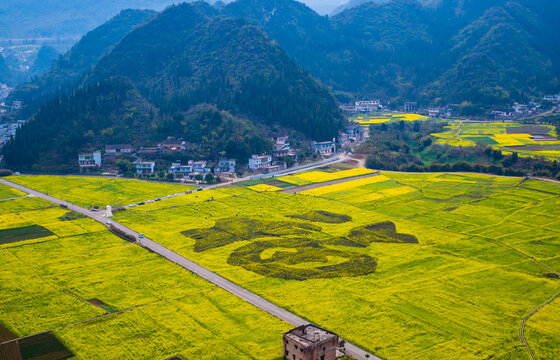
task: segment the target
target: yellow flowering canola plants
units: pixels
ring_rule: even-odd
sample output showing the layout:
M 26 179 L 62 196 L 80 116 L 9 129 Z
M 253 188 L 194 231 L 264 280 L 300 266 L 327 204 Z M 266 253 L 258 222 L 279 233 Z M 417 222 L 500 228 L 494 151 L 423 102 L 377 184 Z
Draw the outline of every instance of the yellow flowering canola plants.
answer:
M 195 202 L 192 194 L 183 196 L 170 206 L 164 201 L 154 204 L 150 211 L 135 209 L 117 215 L 118 220 L 146 234 L 164 245 L 264 297 L 315 322 L 368 349 L 383 358 L 406 359 L 463 358 L 484 357 L 524 359 L 527 355 L 518 337 L 519 323 L 525 315 L 557 293 L 556 279 L 545 277 L 551 270 L 560 271 L 560 225 L 557 195 L 516 187 L 521 179 L 468 174 L 408 174 L 384 173 L 357 181 L 350 178 L 331 193 L 330 185 L 311 190 L 325 193 L 320 196 L 294 195 L 276 192 L 253 192 L 239 193 L 210 202 Z M 560 325 L 554 325 L 545 332 L 535 328 L 533 338 L 560 338 Z M 550 340 L 543 351 L 560 356 L 554 340 Z M 560 193 L 560 185 L 549 183 L 554 188 Z
M 282 190 L 282 188 L 265 184 L 257 184 L 259 185 L 250 186 L 246 188 L 253 190 L 257 192 L 273 192 Z
M 533 180 L 519 186 L 521 179 L 470 174 L 403 174 L 386 172 L 358 180 L 348 176 L 343 182 L 309 189 L 315 196 L 277 192 L 261 192 L 240 188 L 221 188 L 184 195 L 116 213 L 114 218 L 157 242 L 273 302 L 360 345 L 381 358 L 402 359 L 526 359 L 528 355 L 518 335 L 521 319 L 558 293 L 558 281 L 551 272 L 560 273 L 560 185 Z M 57 208 L 29 211 L 31 204 L 0 215 L 1 229 L 9 229 L 11 238 L 45 236 L 0 245 L 0 279 L 3 289 L 0 310 L 3 324 L 20 336 L 116 310 L 127 310 L 122 314 L 54 331 L 57 336 L 80 358 L 106 358 L 116 353 L 119 358 L 164 358 L 179 355 L 189 359 L 282 357 L 282 333 L 290 327 L 162 259 L 99 229 L 87 219 L 58 220 L 75 218 Z M 560 323 L 555 320 L 557 302 L 538 311 L 527 323 L 526 336 L 536 355 L 549 359 L 560 358 Z M 69 294 L 66 290 L 86 300 L 99 299 L 105 307 L 94 306 Z M 70 230 L 57 222 L 75 222 Z M 325 179 L 317 174 L 305 181 Z M 21 225 L 27 231 L 11 230 Z
M 54 176 L 9 176 L 7 180 L 73 203 L 85 207 L 101 206 L 112 205 L 113 207 L 126 205 L 158 198 L 168 195 L 185 192 L 195 187 L 176 184 L 161 183 L 124 179 L 111 179 L 96 177 Z
M 193 359 L 216 359 L 216 357 L 236 359 L 268 358 L 282 355 L 282 333 L 289 330 L 290 326 L 163 258 L 123 240 L 107 231 L 103 225 L 48 203 L 49 208 L 31 198 L 25 198 L 25 210 L 10 212 L 12 200 L 0 202 L 0 209 L 6 209 L 0 216 L 0 281 L 1 286 L 0 321 L 1 337 L 10 332 L 14 337 L 25 336 L 52 329 L 56 337 L 79 359 L 163 359 L 178 355 Z M 51 234 L 38 234 L 42 228 L 49 230 Z M 36 351 L 45 351 L 47 358 L 49 349 L 41 348 Z M 35 233 L 20 231 L 31 228 Z
M 293 175 L 283 176 L 278 178 L 278 180 L 295 185 L 300 186 L 316 183 L 320 183 L 359 176 L 367 175 L 375 172 L 369 169 L 361 168 L 357 168 L 353 169 L 332 172 L 318 171 L 318 170 L 300 173 Z

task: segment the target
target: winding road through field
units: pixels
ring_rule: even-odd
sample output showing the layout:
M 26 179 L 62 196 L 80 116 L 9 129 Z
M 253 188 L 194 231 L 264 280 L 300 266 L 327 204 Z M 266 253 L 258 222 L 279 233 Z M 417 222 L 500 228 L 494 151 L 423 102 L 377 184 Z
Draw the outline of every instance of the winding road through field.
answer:
M 309 324 L 310 322 L 272 303 L 261 297 L 191 261 L 150 239 L 146 238 L 139 239 L 139 233 L 117 222 L 111 220 L 112 226 L 122 233 L 136 239 L 137 244 L 156 253 L 201 277 L 274 316 L 294 326 L 299 326 Z M 87 216 L 106 225 L 107 220 L 102 212 L 94 212 L 68 202 L 0 178 L 0 183 L 25 192 L 33 196 L 41 198 Z M 349 355 L 358 360 L 382 360 L 382 359 L 345 340 L 345 352 Z

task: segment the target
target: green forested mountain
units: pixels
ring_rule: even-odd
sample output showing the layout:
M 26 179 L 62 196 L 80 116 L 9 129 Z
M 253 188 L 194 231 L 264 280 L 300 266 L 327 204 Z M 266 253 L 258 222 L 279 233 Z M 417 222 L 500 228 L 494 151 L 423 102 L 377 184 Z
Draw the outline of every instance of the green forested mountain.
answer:
M 49 94 L 56 93 L 69 93 L 82 81 L 84 77 L 99 60 L 105 54 L 119 41 L 135 27 L 155 15 L 155 11 L 147 10 L 124 10 L 108 22 L 87 34 L 65 54 L 56 60 L 48 72 L 42 76 L 35 78 L 31 82 L 18 87 L 9 98 L 21 100 L 25 103 L 25 117 L 30 116 L 49 98 Z
M 12 75 L 8 65 L 5 60 L 3 56 L 0 54 L 0 83 L 10 83 L 12 78 Z
M 425 104 L 470 102 L 486 106 L 501 105 L 560 90 L 560 2 L 553 0 L 409 0 L 373 1 L 349 8 L 329 18 L 319 16 L 298 2 L 290 0 L 239 0 L 225 7 L 223 13 L 229 16 L 240 16 L 259 25 L 295 59 L 338 93 L 350 93 L 358 97 L 381 96 L 395 101 L 418 100 Z
M 38 51 L 35 59 L 31 68 L 32 76 L 39 76 L 44 74 L 50 69 L 52 65 L 54 60 L 60 55 L 57 50 L 50 46 L 44 45 Z
M 170 136 L 182 137 L 196 144 L 200 156 L 215 157 L 220 153 L 246 161 L 248 154 L 269 150 L 267 131 L 272 128 L 290 128 L 316 139 L 331 139 L 343 124 L 343 119 L 331 94 L 267 37 L 261 30 L 245 21 L 215 17 L 215 9 L 205 3 L 174 5 L 122 38 L 88 73 L 72 93 L 59 93 L 59 97 L 45 104 L 32 119 L 4 149 L 5 159 L 9 166 L 20 169 L 42 171 L 61 170 L 61 164 L 68 164 L 66 170 L 76 170 L 76 155 L 81 151 L 100 148 L 107 143 L 130 142 L 137 146 L 151 145 Z
M 391 0 L 351 0 L 335 8 L 331 13 L 331 15 L 335 15 L 340 13 L 344 11 L 361 5 L 368 2 L 381 3 L 386 3 L 390 1 Z

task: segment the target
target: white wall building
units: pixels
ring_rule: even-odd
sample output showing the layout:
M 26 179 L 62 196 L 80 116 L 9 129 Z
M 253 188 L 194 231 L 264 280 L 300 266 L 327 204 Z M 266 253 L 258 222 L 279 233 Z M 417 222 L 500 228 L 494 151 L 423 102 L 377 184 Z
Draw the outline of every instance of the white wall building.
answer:
M 101 152 L 93 152 L 95 153 L 91 153 L 79 154 L 78 158 L 79 164 L 80 167 L 84 167 L 101 166 L 102 164 L 102 159 Z
M 263 169 L 265 168 L 269 168 L 272 164 L 272 156 L 270 155 L 264 155 L 260 156 L 256 155 L 253 155 L 249 160 L 249 169 L 254 171 L 255 170 Z

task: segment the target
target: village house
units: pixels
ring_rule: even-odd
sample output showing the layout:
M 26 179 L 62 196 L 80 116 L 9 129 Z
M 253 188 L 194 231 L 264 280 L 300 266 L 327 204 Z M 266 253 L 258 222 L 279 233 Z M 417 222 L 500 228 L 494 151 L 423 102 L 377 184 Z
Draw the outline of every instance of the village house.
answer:
M 150 175 L 154 173 L 155 169 L 155 162 L 146 162 L 138 160 L 135 164 L 136 164 L 136 170 L 137 174 L 141 174 L 141 175 L 145 174 L 149 174 Z
M 524 113 L 529 111 L 529 106 L 525 104 L 523 104 L 515 103 L 513 107 L 514 111 L 517 113 Z
M 183 165 L 179 162 L 177 163 L 172 163 L 172 165 L 169 169 L 168 172 L 175 175 L 181 175 L 184 177 L 186 177 L 193 172 L 193 167 L 189 165 Z
M 405 102 L 405 103 L 403 108 L 404 112 L 410 113 L 415 112 L 418 110 L 418 106 L 416 102 Z
M 261 155 L 263 156 L 256 155 L 252 155 L 252 156 L 249 160 L 249 169 L 253 171 L 268 168 L 272 166 L 272 156 L 270 155 Z
M 344 131 L 339 132 L 337 140 L 338 140 L 339 145 L 343 148 L 358 140 L 362 135 L 362 128 L 356 123 L 351 123 L 345 127 Z
M 131 144 L 112 144 L 110 145 L 106 145 L 105 149 L 105 153 L 108 154 L 130 154 L 134 151 Z
M 278 158 L 286 156 L 290 153 L 291 149 L 290 143 L 288 141 L 288 137 L 286 136 L 284 137 L 278 137 L 273 147 L 273 154 L 275 158 Z
M 554 95 L 548 95 L 544 96 L 544 101 L 555 102 L 560 102 L 560 94 L 556 94 Z
M 498 111 L 492 111 L 492 113 L 491 113 L 494 117 L 496 119 L 503 119 L 512 118 L 513 116 L 512 112 Z
M 221 158 L 223 159 L 220 159 L 217 166 L 214 171 L 216 173 L 235 173 L 236 169 L 236 160 L 234 159 L 227 159 Z
M 368 113 L 374 111 L 376 111 L 380 109 L 380 100 L 370 100 L 366 101 L 356 101 L 355 106 L 356 112 L 364 113 Z
M 311 143 L 311 147 L 313 152 L 321 155 L 331 155 L 335 153 L 336 153 L 336 139 L 335 141 L 334 137 L 332 141 L 318 142 L 314 141 Z
M 211 172 L 211 170 L 207 165 L 207 161 L 196 161 L 190 160 L 189 162 L 188 160 L 188 165 L 192 167 L 192 173 L 201 174 L 205 174 Z
M 187 149 L 187 145 L 186 141 L 182 140 L 166 140 L 158 144 L 158 147 L 165 151 L 182 151 Z
M 439 117 L 440 113 L 440 108 L 430 108 L 429 107 L 428 112 L 429 117 L 434 118 Z
M 286 136 L 284 137 L 278 137 L 273 147 L 273 158 L 279 160 L 277 159 L 282 159 L 285 157 L 292 157 L 297 162 L 297 154 L 295 150 L 288 141 L 289 138 Z
M 101 152 L 92 152 L 94 153 L 89 153 L 79 154 L 78 159 L 80 168 L 81 167 L 90 167 L 101 166 L 102 164 L 102 159 Z
M 304 325 L 283 334 L 284 355 L 284 359 L 289 360 L 335 360 L 337 357 L 336 351 L 339 344 L 339 337 L 335 334 L 313 325 Z

